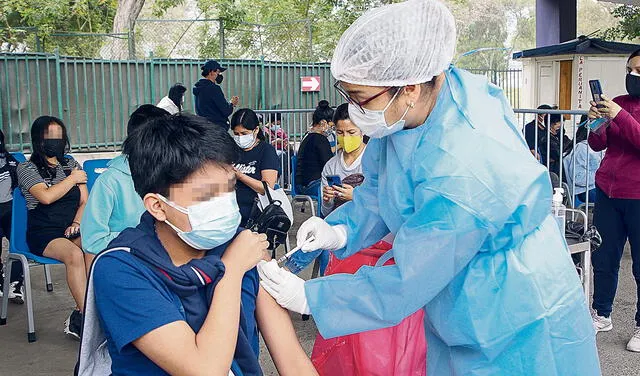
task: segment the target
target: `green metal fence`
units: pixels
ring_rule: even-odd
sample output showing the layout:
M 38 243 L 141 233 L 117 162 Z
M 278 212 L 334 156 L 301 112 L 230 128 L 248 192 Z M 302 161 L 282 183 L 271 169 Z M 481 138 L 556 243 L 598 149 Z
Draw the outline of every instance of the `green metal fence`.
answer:
M 166 59 L 130 60 L 103 60 L 82 58 L 62 57 L 56 54 L 0 54 L 0 127 L 4 133 L 7 146 L 10 150 L 30 151 L 29 129 L 34 119 L 41 115 L 53 115 L 62 118 L 69 130 L 73 151 L 95 151 L 118 150 L 125 136 L 128 115 L 139 106 L 146 103 L 157 104 L 175 82 L 181 82 L 190 89 L 200 77 L 200 67 L 205 61 Z M 313 109 L 319 100 L 326 99 L 333 105 L 339 105 L 343 100 L 334 89 L 328 63 L 290 63 L 259 60 L 221 60 L 222 64 L 229 68 L 224 74 L 223 90 L 227 97 L 237 94 L 240 98 L 240 106 L 261 110 L 286 109 Z M 518 107 L 519 85 L 520 72 L 514 71 L 506 74 L 509 79 L 501 79 L 505 74 L 484 72 L 489 78 L 496 77 L 496 84 L 502 86 L 514 107 Z M 320 76 L 320 88 L 318 92 L 301 93 L 301 80 L 302 76 Z M 187 111 L 195 112 L 193 97 L 190 90 L 185 96 L 185 107 Z
M 89 151 L 116 150 L 124 139 L 128 115 L 137 107 L 146 103 L 157 103 L 174 83 L 179 82 L 190 88 L 200 78 L 200 67 L 204 61 L 192 60 L 145 60 L 117 61 L 75 58 L 44 54 L 0 54 L 0 126 L 5 134 L 7 146 L 12 150 L 29 150 L 29 131 L 32 121 L 40 115 L 49 114 L 62 118 L 69 130 L 73 151 Z M 221 87 L 228 97 L 235 95 L 240 96 L 240 106 L 258 109 L 314 108 L 319 100 L 326 99 L 333 104 L 339 104 L 339 96 L 333 88 L 328 64 L 286 63 L 257 60 L 222 60 L 222 64 L 229 68 L 224 74 L 225 79 Z M 301 76 L 320 76 L 321 86 L 319 92 L 301 93 Z M 185 96 L 185 107 L 187 111 L 195 112 L 193 97 L 189 91 Z

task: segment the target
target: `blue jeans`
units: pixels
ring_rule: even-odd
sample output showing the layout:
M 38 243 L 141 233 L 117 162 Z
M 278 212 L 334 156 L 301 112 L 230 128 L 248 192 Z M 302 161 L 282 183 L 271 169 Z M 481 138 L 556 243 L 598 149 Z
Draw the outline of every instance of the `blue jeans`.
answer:
M 324 275 L 329 259 L 329 251 L 323 250 L 314 251 L 306 253 L 301 251 L 295 252 L 287 261 L 285 265 L 292 273 L 297 274 L 303 270 L 317 258 L 319 257 L 320 265 L 319 274 L 320 276 Z
M 589 203 L 595 203 L 596 201 L 597 194 L 596 193 L 596 188 L 589 190 L 588 193 Z M 576 196 L 580 203 L 586 203 L 586 192 L 582 192 L 584 193 L 581 193 Z
M 601 248 L 592 254 L 592 260 L 594 275 L 594 281 L 593 308 L 599 316 L 609 317 L 612 311 L 612 307 L 618 284 L 618 277 L 621 259 L 628 238 L 631 246 L 631 254 L 633 262 L 632 272 L 636 282 L 637 292 L 637 297 L 640 297 L 640 199 L 612 199 L 599 189 L 597 189 L 597 198 L 594 211 L 594 223 L 603 238 Z M 636 323 L 640 327 L 640 301 L 637 301 L 637 309 L 635 317 Z

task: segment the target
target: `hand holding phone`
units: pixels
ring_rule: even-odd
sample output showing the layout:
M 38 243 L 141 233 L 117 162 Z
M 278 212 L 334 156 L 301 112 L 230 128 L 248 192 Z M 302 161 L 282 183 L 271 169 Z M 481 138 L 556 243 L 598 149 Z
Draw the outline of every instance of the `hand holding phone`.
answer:
M 328 186 L 330 187 L 337 186 L 341 186 L 341 180 L 339 176 L 337 175 L 328 175 L 327 178 Z
M 596 106 L 597 108 L 601 108 L 605 107 L 603 105 L 598 103 L 602 101 L 602 94 L 603 94 L 601 85 L 599 81 L 600 80 L 589 80 L 589 84 L 593 99 L 594 102 L 596 102 Z

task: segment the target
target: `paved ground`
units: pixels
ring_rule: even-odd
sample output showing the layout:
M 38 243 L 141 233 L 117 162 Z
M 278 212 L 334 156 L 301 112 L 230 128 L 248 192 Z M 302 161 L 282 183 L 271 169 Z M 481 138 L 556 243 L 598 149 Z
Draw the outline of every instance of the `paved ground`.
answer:
M 31 344 L 27 343 L 26 332 L 26 306 L 9 305 L 8 326 L 0 326 L 0 347 L 3 356 L 0 362 L 0 376 L 67 376 L 71 374 L 77 357 L 78 343 L 64 336 L 62 330 L 64 321 L 73 308 L 73 302 L 67 289 L 64 274 L 64 267 L 55 265 L 52 269 L 55 287 L 52 293 L 46 293 L 42 266 L 32 268 L 32 280 L 34 291 L 35 318 L 38 341 Z M 630 353 L 624 349 L 633 329 L 633 318 L 635 310 L 635 284 L 631 275 L 631 260 L 627 250 L 624 258 L 621 272 L 620 285 L 613 316 L 615 328 L 612 332 L 599 334 L 598 341 L 603 372 L 607 376 L 635 376 L 640 374 L 640 354 Z M 303 322 L 299 315 L 291 315 L 302 345 L 310 352 L 317 332 L 313 320 Z M 261 352 L 261 361 L 266 375 L 278 375 L 263 345 Z M 311 272 L 307 269 L 303 275 L 306 279 Z

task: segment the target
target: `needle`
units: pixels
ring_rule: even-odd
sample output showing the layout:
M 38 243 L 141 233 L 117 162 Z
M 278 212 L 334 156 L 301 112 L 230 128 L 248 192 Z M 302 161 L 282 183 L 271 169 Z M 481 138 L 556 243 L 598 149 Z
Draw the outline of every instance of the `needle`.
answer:
M 310 236 L 302 245 L 294 248 L 276 261 L 279 264 L 286 261 L 292 255 L 296 252 L 301 249 L 301 247 L 315 240 L 315 236 Z

